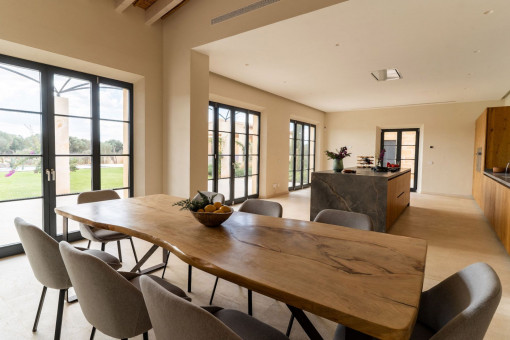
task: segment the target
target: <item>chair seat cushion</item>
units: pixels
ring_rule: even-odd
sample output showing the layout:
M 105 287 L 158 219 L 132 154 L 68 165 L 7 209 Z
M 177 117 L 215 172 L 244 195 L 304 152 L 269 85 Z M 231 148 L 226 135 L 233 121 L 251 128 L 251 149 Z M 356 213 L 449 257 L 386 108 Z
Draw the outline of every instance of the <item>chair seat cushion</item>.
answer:
M 162 287 L 168 291 L 188 301 L 191 301 L 191 298 L 187 296 L 187 295 L 183 290 L 167 281 L 157 276 L 153 275 L 147 275 L 155 281 Z M 122 275 L 132 283 L 135 287 L 141 291 L 140 278 L 143 276 L 140 274 L 128 272 L 118 272 Z
M 100 259 L 106 263 L 111 267 L 116 270 L 123 266 L 122 265 L 119 260 L 119 259 L 112 255 L 106 252 L 98 250 L 92 249 L 83 249 L 83 250 L 84 252 L 94 256 Z M 82 250 L 82 249 L 78 248 L 78 249 Z
M 97 228 L 93 228 L 93 233 L 96 239 L 105 242 L 115 241 L 120 240 L 127 239 L 131 236 L 122 233 L 110 230 L 103 229 Z
M 215 316 L 244 340 L 256 340 L 260 339 L 271 340 L 288 340 L 288 338 L 282 333 L 276 329 L 244 313 L 235 310 L 225 309 L 221 309 L 212 313 Z

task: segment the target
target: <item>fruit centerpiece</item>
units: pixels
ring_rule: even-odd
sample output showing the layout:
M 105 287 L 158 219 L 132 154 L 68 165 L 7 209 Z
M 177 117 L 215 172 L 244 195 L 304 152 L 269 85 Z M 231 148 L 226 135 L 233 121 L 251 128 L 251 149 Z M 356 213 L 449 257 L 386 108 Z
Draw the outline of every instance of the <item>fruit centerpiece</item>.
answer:
M 209 197 L 198 190 L 198 192 L 200 199 L 187 199 L 179 201 L 173 204 L 173 206 L 180 206 L 182 210 L 189 210 L 197 221 L 208 227 L 216 227 L 220 225 L 232 215 L 232 209 L 229 207 L 224 205 L 219 202 L 214 202 L 215 195 Z

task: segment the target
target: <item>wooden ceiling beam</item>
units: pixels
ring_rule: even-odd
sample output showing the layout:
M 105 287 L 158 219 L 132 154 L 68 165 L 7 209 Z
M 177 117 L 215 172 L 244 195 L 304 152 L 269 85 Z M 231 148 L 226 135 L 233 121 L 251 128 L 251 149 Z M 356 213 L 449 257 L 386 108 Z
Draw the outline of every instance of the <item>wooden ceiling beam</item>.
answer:
M 150 25 L 160 19 L 168 12 L 180 4 L 184 0 L 159 0 L 156 2 L 146 10 L 145 19 L 145 24 Z
M 114 5 L 117 12 L 121 13 L 129 7 L 133 2 L 133 0 L 115 0 L 115 4 Z

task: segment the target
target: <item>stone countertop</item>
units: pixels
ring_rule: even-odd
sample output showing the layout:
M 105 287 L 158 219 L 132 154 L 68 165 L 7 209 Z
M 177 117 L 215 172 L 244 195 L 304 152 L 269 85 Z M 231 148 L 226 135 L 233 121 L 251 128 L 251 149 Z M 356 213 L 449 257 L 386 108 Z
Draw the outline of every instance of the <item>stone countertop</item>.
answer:
M 491 170 L 485 170 L 483 174 L 503 185 L 509 188 L 510 188 L 510 172 L 505 174 L 506 173 L 493 173 L 493 171 Z
M 412 170 L 408 168 L 404 168 L 394 172 L 377 172 L 367 168 L 358 168 L 352 167 L 354 168 L 345 168 L 351 170 L 356 170 L 356 173 L 350 173 L 336 172 L 332 170 L 322 171 L 318 171 L 314 173 L 319 174 L 328 174 L 338 176 L 353 176 L 376 177 L 388 179 L 388 180 L 399 176 Z

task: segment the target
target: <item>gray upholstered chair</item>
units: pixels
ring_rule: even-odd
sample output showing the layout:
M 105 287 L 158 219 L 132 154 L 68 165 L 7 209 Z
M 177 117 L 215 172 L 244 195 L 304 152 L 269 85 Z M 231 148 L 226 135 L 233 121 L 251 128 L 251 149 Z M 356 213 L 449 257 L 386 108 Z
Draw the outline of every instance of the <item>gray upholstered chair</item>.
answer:
M 141 277 L 141 288 L 155 333 L 157 339 L 185 340 L 189 339 L 200 340 L 238 340 L 242 339 L 249 340 L 253 339 L 284 340 L 288 338 L 276 329 L 262 322 L 239 311 L 210 306 L 201 308 L 189 302 L 172 295 L 160 287 L 155 281 L 148 277 Z
M 482 340 L 487 330 L 500 301 L 502 293 L 502 287 L 498 276 L 492 268 L 486 263 L 475 263 L 454 274 L 430 289 L 422 293 L 417 320 L 410 339 L 415 340 L 429 339 L 434 340 Z M 373 339 L 365 335 L 354 331 L 345 336 L 346 328 L 339 324 L 333 340 L 354 339 Z
M 105 334 L 116 338 L 125 339 L 144 333 L 144 340 L 148 337 L 147 333 L 152 327 L 142 294 L 140 290 L 140 274 L 128 272 L 117 272 L 95 257 L 75 249 L 68 242 L 61 242 L 59 246 L 62 257 L 74 287 L 85 317 L 93 326 L 91 340 L 94 336 L 96 328 Z M 158 277 L 150 276 L 164 289 L 184 299 L 191 300 L 181 289 Z
M 238 211 L 248 213 L 267 216 L 277 217 L 281 218 L 283 214 L 283 208 L 279 203 L 275 202 L 258 199 L 247 199 L 241 206 Z M 252 313 L 252 291 L 248 289 L 248 313 L 251 317 Z M 217 276 L 211 296 L 209 304 L 212 305 L 219 278 Z
M 68 288 L 72 287 L 71 281 L 69 277 L 60 254 L 58 243 L 41 229 L 17 217 L 14 221 L 17 232 L 34 274 L 37 279 L 43 286 L 42 292 L 32 332 L 36 332 L 47 289 L 48 288 L 59 289 L 59 299 L 57 313 L 57 318 L 54 338 L 59 340 L 61 331 L 62 317 L 65 295 Z M 81 250 L 99 258 L 109 264 L 112 268 L 117 269 L 121 267 L 120 261 L 113 256 L 98 250 L 89 250 L 81 249 Z
M 318 213 L 314 220 L 316 222 L 331 224 L 362 230 L 374 231 L 373 225 L 371 220 L 368 215 L 359 213 L 333 209 L 324 209 Z
M 119 260 L 122 262 L 122 255 L 120 241 L 126 239 L 130 241 L 136 264 L 138 261 L 136 251 L 131 236 L 118 232 L 104 229 L 96 228 L 80 223 L 79 226 L 81 234 L 84 238 L 89 240 L 87 248 L 89 249 L 92 241 L 101 243 L 101 250 L 105 251 L 105 245 L 110 242 L 117 242 Z M 84 192 L 78 195 L 77 202 L 79 204 L 96 202 L 116 199 L 120 199 L 118 193 L 113 190 L 100 190 L 96 191 Z
M 374 231 L 373 225 L 371 220 L 368 215 L 359 213 L 333 209 L 324 209 L 317 214 L 313 222 L 318 222 L 330 224 L 352 228 L 361 230 Z M 286 334 L 288 337 L 290 334 L 294 320 L 294 315 L 292 315 L 289 322 Z
M 213 197 L 213 202 L 219 202 L 222 204 L 226 203 L 225 202 L 225 198 L 223 194 L 214 192 L 206 191 L 200 191 L 201 193 L 205 195 L 210 199 Z M 192 274 L 192 266 L 188 264 L 188 292 L 191 292 Z M 168 263 L 170 252 L 168 252 L 166 257 L 165 264 L 162 275 L 162 279 L 164 277 Z M 202 199 L 201 195 L 197 193 L 193 198 L 194 201 L 202 200 Z

